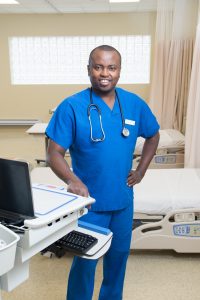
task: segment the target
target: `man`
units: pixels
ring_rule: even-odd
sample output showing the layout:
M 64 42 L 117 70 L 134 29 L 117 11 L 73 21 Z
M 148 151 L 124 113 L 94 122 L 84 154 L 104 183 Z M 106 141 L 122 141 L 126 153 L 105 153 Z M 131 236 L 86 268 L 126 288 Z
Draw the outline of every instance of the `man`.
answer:
M 146 103 L 136 95 L 115 86 L 120 78 L 121 62 L 121 55 L 114 47 L 103 45 L 96 48 L 90 53 L 88 71 L 92 87 L 78 93 L 64 100 L 58 107 L 47 129 L 46 133 L 50 140 L 47 155 L 48 163 L 52 169 L 68 186 L 68 191 L 85 197 L 92 196 L 97 200 L 82 220 L 110 229 L 113 233 L 113 240 L 110 248 L 103 258 L 103 280 L 98 300 L 121 300 L 127 259 L 129 254 L 132 229 L 133 209 L 133 186 L 141 181 L 156 150 L 159 139 L 159 125 Z M 91 300 L 93 294 L 95 270 L 97 261 L 75 257 L 72 266 L 69 276 L 67 296 L 67 300 Z M 132 170 L 132 159 L 136 141 L 139 135 L 146 139 L 143 149 L 141 160 L 136 170 Z M 70 151 L 73 171 L 71 171 L 64 158 L 67 148 Z

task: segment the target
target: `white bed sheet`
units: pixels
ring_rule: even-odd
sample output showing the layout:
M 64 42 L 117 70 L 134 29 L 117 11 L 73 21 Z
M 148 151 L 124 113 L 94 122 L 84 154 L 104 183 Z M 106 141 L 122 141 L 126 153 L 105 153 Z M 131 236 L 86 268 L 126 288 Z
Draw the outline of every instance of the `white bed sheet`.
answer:
M 164 129 L 166 130 L 161 130 L 159 131 L 160 135 L 159 146 L 158 144 L 158 149 L 169 148 L 175 148 L 184 149 L 185 143 L 185 139 L 184 135 L 180 132 L 174 129 Z M 140 136 L 137 140 L 135 150 L 135 154 L 139 155 L 140 154 L 141 154 L 143 146 L 145 139 L 141 137 Z
M 184 168 L 180 169 L 148 169 L 144 178 L 141 183 L 135 185 L 134 190 L 134 210 L 136 213 L 157 214 L 165 214 L 172 210 L 176 209 L 191 208 L 200 208 L 200 169 L 193 169 Z

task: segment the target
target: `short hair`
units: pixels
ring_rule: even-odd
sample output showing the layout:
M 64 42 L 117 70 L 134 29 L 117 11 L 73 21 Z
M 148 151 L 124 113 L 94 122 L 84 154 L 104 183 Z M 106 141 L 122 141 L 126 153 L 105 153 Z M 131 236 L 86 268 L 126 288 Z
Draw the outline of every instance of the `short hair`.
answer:
M 120 66 L 121 64 L 121 55 L 119 51 L 115 48 L 109 45 L 101 45 L 99 46 L 98 46 L 92 50 L 89 56 L 89 60 L 88 63 L 89 67 L 91 65 L 92 57 L 94 53 L 96 50 L 109 51 L 113 51 L 117 53 L 120 59 Z

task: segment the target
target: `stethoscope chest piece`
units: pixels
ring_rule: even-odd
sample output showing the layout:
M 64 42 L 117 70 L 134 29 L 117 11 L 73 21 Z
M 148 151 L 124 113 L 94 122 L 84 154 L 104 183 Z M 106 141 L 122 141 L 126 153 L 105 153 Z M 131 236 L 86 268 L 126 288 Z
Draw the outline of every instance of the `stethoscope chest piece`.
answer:
M 130 131 L 126 128 L 124 127 L 122 131 L 122 135 L 125 137 L 128 137 L 130 135 Z

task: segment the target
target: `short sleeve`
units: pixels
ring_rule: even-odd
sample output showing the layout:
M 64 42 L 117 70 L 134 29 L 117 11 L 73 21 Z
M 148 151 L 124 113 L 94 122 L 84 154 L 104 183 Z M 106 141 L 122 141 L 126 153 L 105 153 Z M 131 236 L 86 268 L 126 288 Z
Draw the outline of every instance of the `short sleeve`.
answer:
M 75 119 L 73 110 L 70 104 L 67 100 L 64 100 L 57 108 L 52 117 L 48 125 L 45 133 L 48 138 L 49 138 L 62 147 L 66 150 L 73 144 L 75 133 Z
M 158 131 L 160 127 L 156 119 L 156 118 L 147 104 L 143 101 L 142 101 L 140 118 L 139 125 L 138 136 L 142 136 L 144 138 L 149 138 L 155 135 Z

